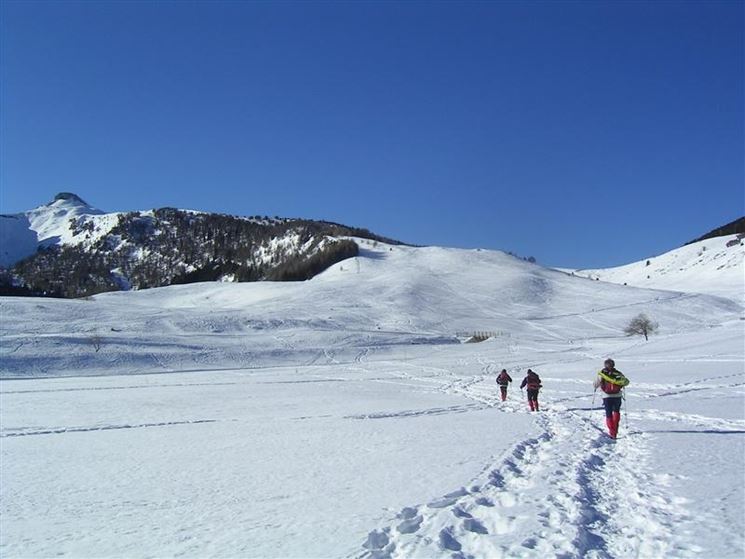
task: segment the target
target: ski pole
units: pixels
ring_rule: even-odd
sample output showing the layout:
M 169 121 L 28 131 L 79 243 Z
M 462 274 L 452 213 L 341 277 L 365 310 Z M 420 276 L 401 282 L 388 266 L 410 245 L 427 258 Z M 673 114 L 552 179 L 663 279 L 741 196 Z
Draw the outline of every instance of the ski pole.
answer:
M 625 424 L 626 426 L 627 432 L 628 430 L 628 408 L 625 395 L 625 389 L 624 387 L 622 394 L 622 401 L 624 409 Z

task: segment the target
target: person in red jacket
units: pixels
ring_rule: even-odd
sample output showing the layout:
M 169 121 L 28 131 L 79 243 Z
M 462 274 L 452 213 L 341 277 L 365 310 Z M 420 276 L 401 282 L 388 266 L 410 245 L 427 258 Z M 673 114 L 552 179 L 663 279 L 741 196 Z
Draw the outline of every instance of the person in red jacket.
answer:
M 501 400 L 505 401 L 507 397 L 507 392 L 508 384 L 512 382 L 512 379 L 504 368 L 496 378 L 496 383 L 499 385 L 501 393 Z
M 620 412 L 622 401 L 624 395 L 623 390 L 625 386 L 629 384 L 628 378 L 615 368 L 615 361 L 609 358 L 605 360 L 603 369 L 599 372 L 594 382 L 594 387 L 596 391 L 599 387 L 603 393 L 603 401 L 606 417 L 606 425 L 608 429 L 609 436 L 614 439 L 617 437 L 621 416 Z
M 527 393 L 528 403 L 531 411 L 539 411 L 538 397 L 538 393 L 542 386 L 540 378 L 537 374 L 530 369 L 528 369 L 526 377 L 523 380 L 520 386 L 521 389 L 527 386 Z

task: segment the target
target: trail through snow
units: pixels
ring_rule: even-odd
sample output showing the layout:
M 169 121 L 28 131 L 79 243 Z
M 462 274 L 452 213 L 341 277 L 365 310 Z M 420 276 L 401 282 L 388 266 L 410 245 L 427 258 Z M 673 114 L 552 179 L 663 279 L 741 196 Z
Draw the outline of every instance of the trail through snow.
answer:
M 452 552 L 452 557 L 577 557 L 600 558 L 623 557 L 697 557 L 703 550 L 683 528 L 693 520 L 684 498 L 672 494 L 666 487 L 666 476 L 655 472 L 650 460 L 650 436 L 639 431 L 629 432 L 625 428 L 618 440 L 611 440 L 597 424 L 602 411 L 596 408 L 572 408 L 549 404 L 550 408 L 535 414 L 538 432 L 523 440 L 475 479 L 433 501 L 404 507 L 388 525 L 371 531 L 363 547 L 367 550 L 358 556 L 380 558 L 437 557 Z M 504 413 L 520 412 L 523 406 L 510 401 L 498 409 Z M 466 389 L 460 393 L 479 402 L 484 402 L 483 394 Z M 494 396 L 488 404 L 498 407 L 501 403 Z M 586 412 L 595 412 L 595 420 Z

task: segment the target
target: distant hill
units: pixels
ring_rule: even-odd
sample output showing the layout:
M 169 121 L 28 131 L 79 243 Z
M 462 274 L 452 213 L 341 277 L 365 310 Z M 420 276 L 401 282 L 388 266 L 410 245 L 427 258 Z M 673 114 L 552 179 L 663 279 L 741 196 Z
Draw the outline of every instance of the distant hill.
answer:
M 79 297 L 107 291 L 138 289 L 204 281 L 287 281 L 308 279 L 337 262 L 358 254 L 358 245 L 350 237 L 396 245 L 402 243 L 373 234 L 367 230 L 330 222 L 262 216 L 244 217 L 170 208 L 142 211 L 106 213 L 91 206 L 74 193 L 60 193 L 49 203 L 23 213 L 0 216 L 0 294 L 31 294 L 70 297 Z
M 614 283 L 638 287 L 718 295 L 742 301 L 745 296 L 745 239 L 738 238 L 740 234 L 729 234 L 722 236 L 713 236 L 647 259 L 614 268 L 576 270 L 570 273 L 579 276 Z
M 718 237 L 737 234 L 745 234 L 745 217 L 741 217 L 723 226 L 717 228 L 696 239 L 685 244 L 685 246 L 708 239 Z

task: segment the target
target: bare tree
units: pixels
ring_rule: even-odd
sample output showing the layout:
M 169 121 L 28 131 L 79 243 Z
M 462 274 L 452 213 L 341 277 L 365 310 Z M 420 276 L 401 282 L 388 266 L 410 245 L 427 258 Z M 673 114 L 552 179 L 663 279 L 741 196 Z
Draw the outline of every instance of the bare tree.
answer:
M 644 335 L 646 341 L 648 339 L 649 334 L 656 332 L 659 327 L 659 324 L 651 320 L 648 316 L 642 313 L 632 319 L 623 331 L 629 336 L 636 335 Z
M 89 342 L 93 347 L 96 353 L 100 351 L 103 341 L 102 337 L 98 334 L 94 334 L 89 338 Z

